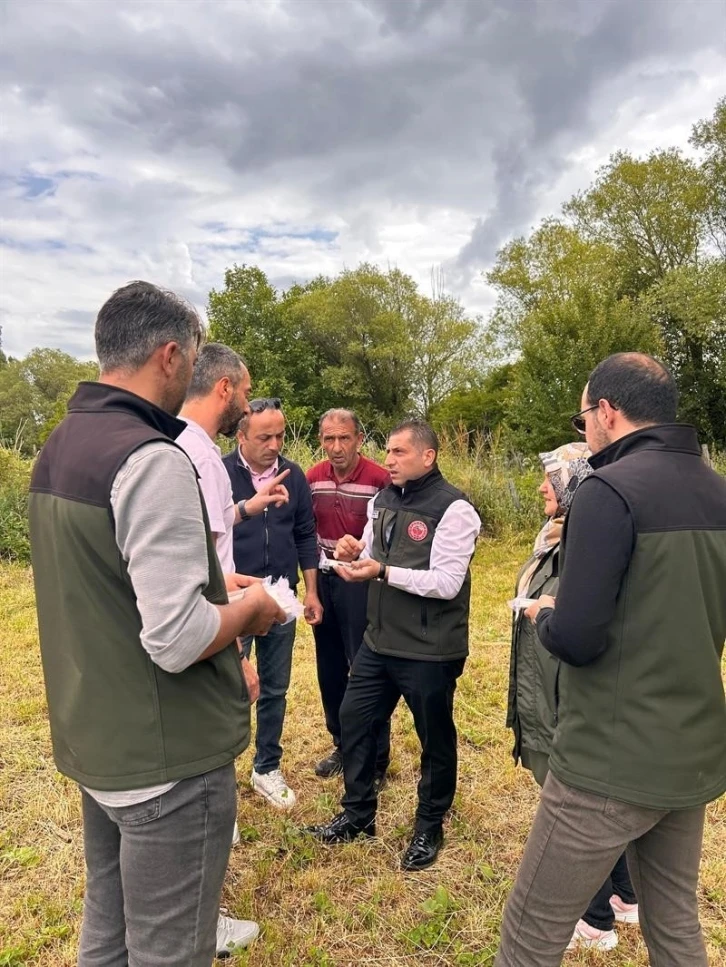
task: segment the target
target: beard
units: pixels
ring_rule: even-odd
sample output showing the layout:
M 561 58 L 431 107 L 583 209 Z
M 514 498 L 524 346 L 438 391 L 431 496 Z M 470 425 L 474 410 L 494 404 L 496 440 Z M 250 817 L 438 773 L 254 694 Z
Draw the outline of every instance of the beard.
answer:
M 160 404 L 160 408 L 173 416 L 177 417 L 185 401 L 191 375 L 189 379 L 180 379 L 165 388 Z
M 231 399 L 220 418 L 219 434 L 229 438 L 234 438 L 237 432 L 241 420 L 245 414 L 245 410 L 239 405 L 235 399 Z

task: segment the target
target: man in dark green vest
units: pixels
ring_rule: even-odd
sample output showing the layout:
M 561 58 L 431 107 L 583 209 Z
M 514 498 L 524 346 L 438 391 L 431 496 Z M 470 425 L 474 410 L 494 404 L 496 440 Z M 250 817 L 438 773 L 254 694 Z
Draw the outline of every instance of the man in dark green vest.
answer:
M 640 923 L 652 964 L 661 967 L 708 967 L 707 955 L 698 919 L 697 884 L 706 804 L 726 791 L 726 707 L 720 663 L 726 635 L 726 481 L 704 463 L 694 428 L 676 423 L 677 390 L 671 373 L 659 361 L 639 353 L 622 353 L 602 361 L 591 374 L 572 424 L 587 437 L 594 473 L 581 482 L 565 522 L 557 600 L 543 595 L 527 612 L 544 647 L 561 660 L 558 722 L 541 801 L 516 881 L 506 906 L 496 967 L 557 967 L 589 900 L 626 846 L 628 866 L 639 904 Z
M 186 426 L 176 416 L 185 398 L 203 329 L 195 309 L 172 293 L 145 282 L 134 282 L 116 291 L 101 308 L 94 329 L 101 374 L 98 383 L 80 383 L 63 420 L 46 442 L 33 471 L 29 510 L 40 641 L 55 762 L 59 771 L 81 786 L 87 878 L 78 967 L 123 967 L 132 961 L 150 967 L 173 964 L 208 967 L 215 956 L 220 895 L 236 816 L 235 759 L 248 745 L 250 708 L 236 644 L 237 635 L 266 633 L 284 614 L 259 585 L 249 587 L 242 598 L 230 604 L 193 465 L 174 440 Z
M 457 769 L 457 738 L 453 718 L 454 691 L 468 654 L 468 628 L 470 589 L 469 565 L 482 522 L 463 494 L 445 480 L 437 466 L 438 438 L 430 426 L 421 420 L 406 420 L 390 432 L 385 463 L 393 483 L 370 500 L 368 507 L 368 521 L 360 541 L 348 534 L 337 543 L 338 574 L 346 581 L 370 581 L 367 630 L 354 662 L 340 712 L 344 783 L 343 812 L 327 824 L 308 829 L 324 843 L 341 843 L 362 835 L 374 836 L 377 801 L 375 770 L 378 736 L 402 696 L 410 709 L 422 747 L 418 803 L 413 837 L 402 859 L 403 870 L 420 870 L 434 863 L 443 842 L 442 823 L 455 794 Z

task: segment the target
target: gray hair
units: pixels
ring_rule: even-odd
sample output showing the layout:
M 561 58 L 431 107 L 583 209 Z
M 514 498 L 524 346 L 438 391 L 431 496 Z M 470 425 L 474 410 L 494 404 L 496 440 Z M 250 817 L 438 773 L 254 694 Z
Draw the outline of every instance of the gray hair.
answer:
M 354 426 L 356 435 L 364 432 L 362 423 L 357 415 L 353 410 L 342 408 L 331 408 L 321 415 L 319 422 L 319 434 L 322 434 L 322 427 L 325 420 L 333 420 L 339 422 L 352 422 Z
M 237 387 L 246 368 L 244 361 L 234 350 L 220 343 L 207 343 L 199 351 L 187 395 L 187 399 L 197 399 L 205 397 L 210 394 L 218 381 L 225 377 L 229 379 L 233 387 Z
M 95 344 L 102 374 L 118 370 L 135 372 L 145 364 L 157 348 L 171 342 L 177 342 L 182 352 L 199 346 L 203 340 L 204 326 L 194 307 L 184 299 L 172 292 L 144 281 L 134 281 L 116 290 L 99 310 L 95 325 Z
M 415 445 L 421 449 L 433 449 L 437 455 L 440 448 L 438 436 L 431 426 L 426 421 L 416 418 L 410 418 L 404 420 L 390 430 L 389 438 L 395 434 L 403 432 L 409 432 Z

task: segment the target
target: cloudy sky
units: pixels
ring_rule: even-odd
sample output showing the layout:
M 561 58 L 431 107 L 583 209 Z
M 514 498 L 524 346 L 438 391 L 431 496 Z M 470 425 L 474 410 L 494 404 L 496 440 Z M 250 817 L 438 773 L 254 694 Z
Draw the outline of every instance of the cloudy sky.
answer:
M 726 4 L 721 0 L 207 0 L 54 0 L 5 0 L 0 8 L 2 147 L 0 151 L 0 320 L 4 351 L 20 356 L 36 345 L 59 347 L 80 356 L 93 356 L 92 326 L 96 310 L 112 289 L 135 277 L 173 287 L 203 308 L 210 288 L 221 286 L 225 267 L 242 262 L 258 264 L 278 286 L 367 261 L 398 266 L 428 288 L 431 266 L 443 266 L 447 283 L 471 311 L 486 313 L 493 298 L 481 276 L 504 240 L 526 231 L 589 180 L 617 147 L 643 154 L 656 146 L 686 145 L 692 122 L 710 115 L 726 84 Z

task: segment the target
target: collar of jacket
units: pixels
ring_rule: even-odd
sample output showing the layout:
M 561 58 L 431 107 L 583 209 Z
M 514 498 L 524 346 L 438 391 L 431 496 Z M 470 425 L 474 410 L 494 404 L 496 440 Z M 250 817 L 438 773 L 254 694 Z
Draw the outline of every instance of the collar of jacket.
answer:
M 68 412 L 125 412 L 135 416 L 174 440 L 183 432 L 187 424 L 148 400 L 130 391 L 108 384 L 98 382 L 82 381 L 68 403 Z
M 394 484 L 391 484 L 392 489 L 402 497 L 407 496 L 412 493 L 418 492 L 434 482 L 442 479 L 442 473 L 436 464 L 430 471 L 422 476 L 406 483 L 405 487 L 401 488 Z
M 614 442 L 589 458 L 590 465 L 596 470 L 615 462 L 631 453 L 643 450 L 662 450 L 688 453 L 700 456 L 700 448 L 695 427 L 685 424 L 659 424 L 638 429 Z

